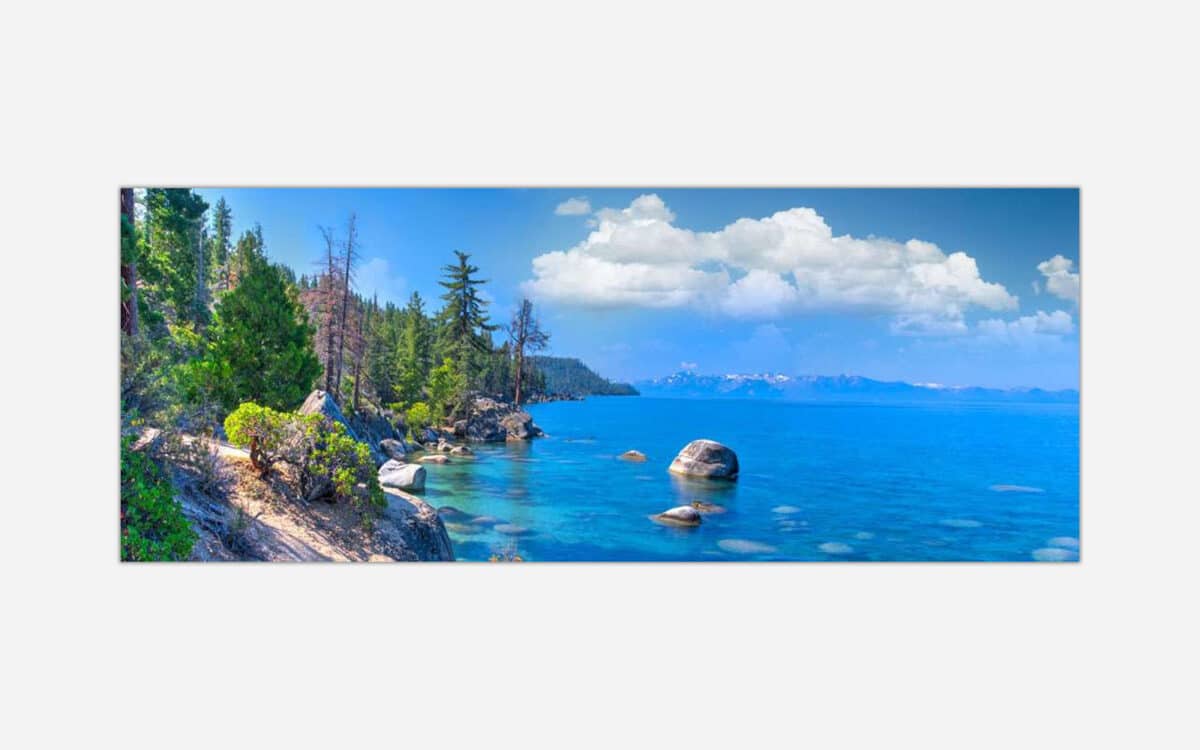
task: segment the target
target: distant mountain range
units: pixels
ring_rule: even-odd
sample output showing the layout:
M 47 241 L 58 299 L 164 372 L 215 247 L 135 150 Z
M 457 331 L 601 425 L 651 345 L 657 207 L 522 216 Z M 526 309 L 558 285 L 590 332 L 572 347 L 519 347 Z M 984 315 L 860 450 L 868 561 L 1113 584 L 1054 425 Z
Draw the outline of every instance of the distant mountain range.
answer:
M 772 373 L 754 374 L 700 375 L 682 371 L 669 376 L 633 384 L 643 396 L 673 398 L 776 399 L 792 401 L 848 401 L 871 402 L 889 401 L 1000 402 L 1078 403 L 1080 393 L 1075 389 L 1052 391 L 1036 388 L 1004 389 L 952 386 L 928 383 L 886 382 L 858 376 L 792 376 Z
M 552 397 L 602 395 L 638 395 L 638 391 L 629 384 L 613 382 L 602 377 L 593 371 L 577 358 L 542 356 L 534 356 L 530 358 L 531 364 L 543 373 L 545 379 L 544 394 Z

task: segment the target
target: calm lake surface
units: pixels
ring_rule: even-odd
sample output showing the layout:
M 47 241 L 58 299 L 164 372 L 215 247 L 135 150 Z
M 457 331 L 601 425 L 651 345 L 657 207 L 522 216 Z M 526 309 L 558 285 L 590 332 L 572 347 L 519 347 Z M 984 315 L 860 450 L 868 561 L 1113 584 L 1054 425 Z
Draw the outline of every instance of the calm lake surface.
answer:
M 426 501 L 483 517 L 478 523 L 444 517 L 459 560 L 486 560 L 493 554 L 517 554 L 530 561 L 736 561 L 749 560 L 850 561 L 1054 561 L 1078 559 L 1079 513 L 1079 414 L 1078 405 L 873 405 L 597 397 L 580 402 L 556 402 L 527 408 L 548 436 L 528 443 L 472 446 L 479 458 L 427 466 Z M 699 437 L 720 441 L 738 452 L 741 474 L 737 483 L 683 480 L 666 472 L 671 460 L 686 443 Z M 706 515 L 698 528 L 673 528 L 653 522 L 647 516 L 699 499 L 722 506 L 727 512 Z M 616 456 L 632 448 L 648 454 L 646 463 L 627 463 Z

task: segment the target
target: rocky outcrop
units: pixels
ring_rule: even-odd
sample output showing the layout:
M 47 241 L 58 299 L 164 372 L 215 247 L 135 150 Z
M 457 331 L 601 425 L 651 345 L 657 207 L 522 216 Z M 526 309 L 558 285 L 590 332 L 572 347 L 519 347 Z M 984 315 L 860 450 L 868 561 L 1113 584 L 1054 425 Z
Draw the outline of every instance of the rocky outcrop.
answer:
M 320 414 L 329 422 L 336 422 L 341 424 L 346 428 L 347 434 L 356 440 L 361 440 L 357 433 L 345 417 L 341 409 L 331 395 L 325 391 L 318 389 L 311 392 L 297 412 L 304 415 Z
M 378 481 L 383 486 L 403 490 L 419 492 L 424 490 L 426 475 L 425 469 L 419 465 L 402 463 L 396 460 L 389 460 L 381 466 L 378 472 Z
M 311 392 L 298 411 L 301 414 L 320 414 L 329 422 L 337 422 L 345 427 L 348 435 L 356 440 L 367 444 L 377 467 L 389 459 L 402 457 L 393 452 L 397 449 L 396 443 L 400 443 L 399 447 L 404 447 L 401 440 L 402 436 L 389 416 L 381 413 L 365 411 L 347 418 L 331 394 L 322 390 L 318 389 Z M 384 447 L 383 442 L 390 442 L 392 450 Z
M 472 401 L 469 414 L 465 420 L 460 420 L 463 424 L 456 423 L 453 433 L 459 434 L 461 425 L 461 436 L 473 442 L 502 442 L 509 439 L 518 440 L 525 440 L 541 435 L 542 431 L 534 424 L 531 416 L 510 404 L 485 397 L 477 397 Z
M 733 450 L 715 441 L 703 439 L 693 441 L 683 448 L 669 466 L 669 471 L 677 475 L 700 478 L 733 480 L 737 478 L 739 470 L 738 459 Z
M 446 464 L 451 462 L 447 455 L 440 454 L 431 454 L 422 456 L 418 459 L 421 464 Z
M 391 523 L 380 523 L 375 530 L 376 543 L 388 549 L 391 557 L 398 560 L 438 561 L 451 561 L 455 559 L 451 541 L 437 510 L 419 498 L 407 493 L 393 489 L 385 489 L 389 505 L 384 512 L 384 520 Z
M 617 457 L 622 460 L 634 462 L 644 462 L 647 460 L 647 456 L 642 452 L 635 450 L 629 450 L 619 455 L 621 456 Z
M 691 506 L 678 506 L 651 517 L 652 519 L 666 524 L 680 526 L 698 526 L 701 522 L 701 514 L 697 509 Z

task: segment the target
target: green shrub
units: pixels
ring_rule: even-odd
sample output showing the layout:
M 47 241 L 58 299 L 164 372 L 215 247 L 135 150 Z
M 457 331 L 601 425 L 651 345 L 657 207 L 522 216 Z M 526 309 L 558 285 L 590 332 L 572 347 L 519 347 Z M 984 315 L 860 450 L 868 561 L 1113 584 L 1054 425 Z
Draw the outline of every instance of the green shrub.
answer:
M 226 433 L 231 444 L 249 449 L 251 465 L 264 477 L 269 473 L 273 464 L 282 457 L 289 426 L 290 415 L 250 402 L 244 402 L 226 417 L 224 424 Z
M 174 495 L 172 485 L 148 455 L 132 449 L 133 437 L 126 437 L 121 443 L 121 560 L 126 561 L 162 561 L 187 559 L 197 538 Z
M 413 439 L 420 439 L 420 431 L 431 424 L 434 417 L 430 408 L 425 402 L 415 402 L 405 413 L 405 422 Z
M 333 422 L 329 427 L 323 427 L 317 433 L 305 467 L 309 482 L 323 478 L 330 481 L 335 498 L 349 500 L 365 508 L 375 510 L 386 506 L 386 498 L 377 478 L 374 460 L 367 445 L 347 436 L 344 425 Z
M 225 429 L 231 444 L 249 448 L 251 463 L 265 479 L 274 464 L 281 461 L 295 467 L 299 491 L 307 498 L 332 495 L 334 500 L 350 500 L 362 509 L 372 512 L 386 506 L 386 497 L 377 480 L 375 464 L 368 446 L 351 438 L 341 423 L 327 421 L 319 414 L 307 415 L 279 412 L 252 402 L 242 404 L 225 419 Z

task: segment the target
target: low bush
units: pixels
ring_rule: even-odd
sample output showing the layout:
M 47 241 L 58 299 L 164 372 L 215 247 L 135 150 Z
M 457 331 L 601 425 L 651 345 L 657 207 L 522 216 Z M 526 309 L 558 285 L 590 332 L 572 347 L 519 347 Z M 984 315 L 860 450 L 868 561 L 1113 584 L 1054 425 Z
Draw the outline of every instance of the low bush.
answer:
M 319 497 L 351 501 L 362 510 L 374 512 L 386 506 L 386 497 L 377 480 L 375 465 L 368 446 L 351 438 L 342 424 L 325 420 L 319 414 L 307 415 L 279 412 L 252 402 L 242 404 L 225 419 L 225 429 L 230 442 L 237 446 L 249 448 L 251 462 L 262 478 L 266 477 L 275 463 L 282 462 L 295 467 L 300 494 L 311 500 Z
M 197 538 L 174 495 L 172 485 L 152 459 L 143 452 L 133 450 L 133 437 L 125 437 L 121 443 L 121 560 L 126 561 L 167 561 L 188 559 Z
M 433 419 L 433 415 L 429 406 L 423 402 L 415 402 L 405 413 L 405 423 L 413 440 L 421 440 L 421 431 L 432 423 Z

